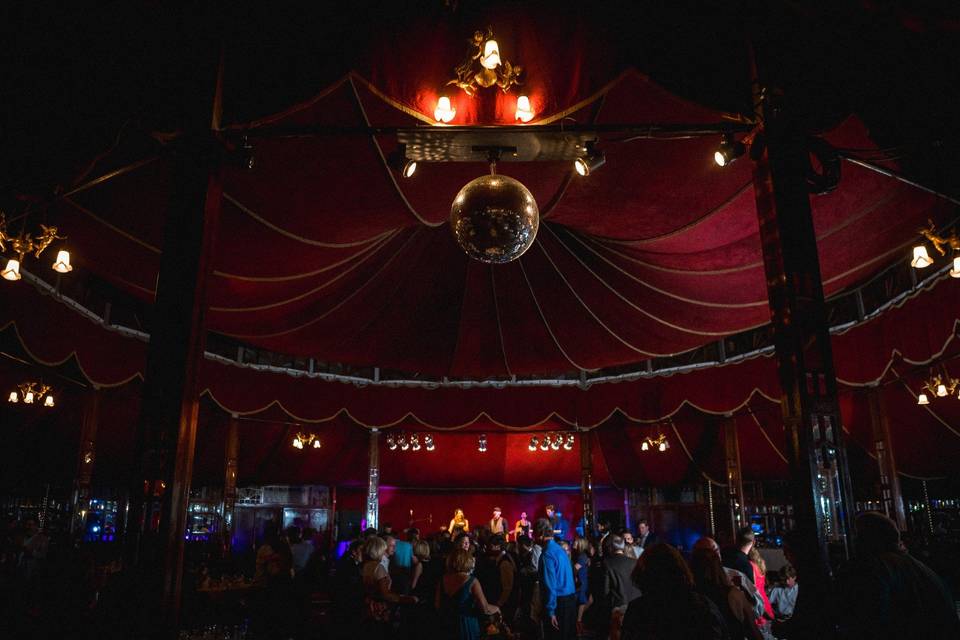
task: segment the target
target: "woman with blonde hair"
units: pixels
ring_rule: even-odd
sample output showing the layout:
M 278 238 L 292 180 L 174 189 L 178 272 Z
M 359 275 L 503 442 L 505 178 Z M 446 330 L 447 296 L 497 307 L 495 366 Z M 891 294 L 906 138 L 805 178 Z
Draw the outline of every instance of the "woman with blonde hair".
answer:
M 446 564 L 446 573 L 443 577 L 437 590 L 435 604 L 440 613 L 444 633 L 441 637 L 453 640 L 478 640 L 481 636 L 479 621 L 479 615 L 493 615 L 501 610 L 488 602 L 480 584 L 472 574 L 475 564 L 475 559 L 471 553 L 460 548 L 455 548 L 448 557 Z
M 775 617 L 772 606 L 769 600 L 765 586 L 766 565 L 764 560 L 756 546 L 753 546 L 748 555 L 753 573 L 753 581 L 759 596 L 763 603 L 764 615 L 756 620 L 757 624 L 761 629 L 765 638 L 770 636 L 770 626 Z
M 366 632 L 365 637 L 377 638 L 384 637 L 389 633 L 394 609 L 398 604 L 417 604 L 418 598 L 414 596 L 406 596 L 395 593 L 391 588 L 392 584 L 390 576 L 382 561 L 387 552 L 388 544 L 384 539 L 378 536 L 370 536 L 363 545 L 363 562 L 360 573 L 364 592 L 364 603 L 362 614 Z
M 455 511 L 454 515 L 449 524 L 448 531 L 453 537 L 460 533 L 468 532 L 470 531 L 469 522 L 465 517 L 463 510 L 458 507 Z

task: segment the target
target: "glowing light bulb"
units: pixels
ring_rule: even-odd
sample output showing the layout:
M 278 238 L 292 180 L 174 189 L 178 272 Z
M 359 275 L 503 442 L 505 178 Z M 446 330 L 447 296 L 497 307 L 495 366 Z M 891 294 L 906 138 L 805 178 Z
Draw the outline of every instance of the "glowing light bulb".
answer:
M 53 270 L 61 274 L 70 272 L 73 268 L 70 261 L 70 251 L 62 250 L 58 252 L 57 257 L 52 266 Z
M 9 281 L 16 281 L 21 279 L 20 268 L 20 262 L 15 259 L 9 259 L 4 269 L 0 272 L 0 276 Z
M 529 451 L 536 451 L 539 444 L 539 442 L 537 438 L 536 437 L 532 437 L 528 446 Z
M 53 407 L 55 406 L 55 402 L 53 396 L 49 395 L 45 396 L 44 405 L 46 407 Z
M 930 257 L 925 246 L 923 245 L 918 245 L 913 248 L 913 258 L 911 262 L 912 267 L 920 269 L 925 268 L 933 264 L 933 260 Z
M 954 278 L 960 278 L 960 256 L 955 256 L 953 259 L 953 268 L 950 270 L 949 275 Z
M 497 41 L 492 39 L 486 41 L 484 45 L 484 52 L 480 59 L 480 63 L 484 68 L 492 70 L 501 64 L 501 62 L 498 45 Z
M 34 403 L 35 397 L 34 392 L 32 391 L 27 391 L 27 392 L 24 396 L 24 403 L 29 404 L 30 404 Z
M 8 402 L 13 403 L 18 403 L 19 401 L 19 397 L 16 391 L 11 391 L 8 397 Z
M 936 397 L 944 397 L 948 395 L 948 392 L 945 384 L 942 383 L 937 386 Z
M 456 115 L 456 111 L 453 107 L 448 96 L 441 96 L 438 100 L 434 113 L 436 120 L 443 123 L 448 123 L 452 121 Z
M 920 393 L 918 397 L 917 405 L 927 405 L 929 404 L 929 400 L 926 394 L 924 393 Z
M 659 444 L 658 448 L 660 452 L 664 452 L 667 448 L 666 443 L 665 441 Z
M 649 445 L 648 441 L 645 440 L 641 445 L 641 450 L 644 451 L 648 451 L 649 449 Z
M 518 97 L 515 119 L 519 120 L 524 123 L 528 122 L 534 118 L 535 114 L 531 107 L 529 98 L 525 94 Z

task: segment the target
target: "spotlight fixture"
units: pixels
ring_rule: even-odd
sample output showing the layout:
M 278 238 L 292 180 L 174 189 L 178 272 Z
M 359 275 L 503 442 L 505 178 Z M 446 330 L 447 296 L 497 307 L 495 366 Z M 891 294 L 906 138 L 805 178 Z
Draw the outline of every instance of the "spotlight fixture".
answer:
M 600 151 L 595 148 L 595 142 L 589 142 L 585 145 L 583 154 L 574 160 L 574 169 L 580 176 L 585 177 L 589 176 L 593 172 L 605 163 L 605 155 Z
M 529 451 L 558 451 L 562 449 L 566 451 L 572 450 L 575 440 L 575 434 L 567 434 L 550 432 L 540 437 L 532 437 L 528 446 Z
M 485 434 L 481 434 L 478 438 L 478 451 L 482 453 L 487 451 L 487 439 Z
M 304 433 L 298 432 L 292 442 L 292 446 L 298 450 L 302 450 L 306 448 L 320 449 L 322 445 L 318 435 L 311 433 Z
M 21 279 L 21 267 L 26 256 L 30 255 L 39 259 L 42 253 L 56 240 L 65 240 L 66 237 L 57 235 L 58 230 L 55 226 L 39 225 L 40 233 L 31 235 L 22 230 L 18 235 L 9 235 L 5 212 L 0 211 L 0 251 L 5 252 L 10 250 L 17 256 L 8 258 L 4 267 L 0 272 L 0 277 L 10 281 L 16 281 Z M 63 274 L 71 272 L 72 268 L 69 250 L 60 250 L 51 266 L 54 271 Z
M 401 432 L 395 435 L 391 434 L 387 435 L 386 440 L 387 447 L 391 452 L 396 450 L 417 452 L 422 450 L 431 451 L 435 451 L 435 442 L 433 436 L 429 434 L 419 434 L 415 433 L 409 434 Z
M 440 96 L 437 103 L 434 113 L 435 119 L 439 122 L 444 123 L 448 123 L 452 121 L 456 115 L 456 110 L 452 105 L 449 96 Z
M 26 382 L 18 385 L 18 391 L 11 391 L 8 396 L 8 402 L 15 404 L 22 402 L 24 404 L 42 404 L 44 407 L 51 408 L 55 406 L 54 396 L 50 393 L 51 387 L 42 383 L 32 382 Z
M 403 165 L 401 169 L 401 173 L 402 177 L 407 178 L 411 178 L 416 171 L 417 167 L 417 162 L 413 160 L 407 160 Z
M 951 377 L 944 367 L 941 372 L 931 374 L 930 378 L 924 382 L 921 393 L 918 395 L 917 404 L 922 406 L 930 403 L 929 397 L 942 398 L 956 394 L 960 385 L 960 379 Z M 957 398 L 960 399 L 960 393 Z
M 416 171 L 418 166 L 417 161 L 406 158 L 406 144 L 400 144 L 397 149 L 389 154 L 388 159 L 388 164 L 404 178 L 412 178 Z
M 645 452 L 651 450 L 655 450 L 659 452 L 665 452 L 669 447 L 669 443 L 666 437 L 662 432 L 656 437 L 647 437 L 641 444 L 641 450 Z
M 953 265 L 949 275 L 955 278 L 960 278 L 960 238 L 955 230 L 948 235 L 938 235 L 934 223 L 931 218 L 928 222 L 928 228 L 919 230 L 919 234 L 929 242 L 940 256 L 946 256 L 948 248 L 953 252 Z M 913 247 L 913 257 L 910 264 L 913 268 L 922 269 L 931 265 L 935 262 L 930 256 L 924 244 L 919 244 Z
M 719 146 L 714 155 L 714 159 L 717 165 L 724 167 L 730 165 L 745 153 L 745 146 L 742 142 L 735 140 L 731 134 L 725 134 Z
M 526 123 L 533 119 L 535 115 L 534 111 L 532 109 L 529 97 L 525 95 L 520 95 L 518 98 L 515 119 L 520 121 Z

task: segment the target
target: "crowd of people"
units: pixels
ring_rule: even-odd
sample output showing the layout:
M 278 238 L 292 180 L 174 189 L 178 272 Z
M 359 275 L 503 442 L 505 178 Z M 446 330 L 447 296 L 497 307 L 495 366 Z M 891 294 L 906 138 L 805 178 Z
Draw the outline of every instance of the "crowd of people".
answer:
M 960 638 L 960 627 L 952 598 L 935 574 L 900 548 L 898 528 L 882 514 L 863 514 L 857 521 L 858 553 L 838 578 L 839 589 L 828 597 L 812 593 L 805 606 L 796 572 L 791 564 L 769 573 L 750 528 L 739 530 L 734 545 L 722 550 L 711 537 L 699 538 L 687 559 L 672 545 L 659 542 L 646 522 L 640 522 L 636 536 L 629 530 L 612 531 L 602 522 L 594 543 L 579 535 L 568 539 L 554 512 L 529 523 L 529 529 L 479 527 L 472 531 L 461 511 L 445 529 L 425 540 L 417 528 L 401 532 L 368 530 L 352 544 L 335 569 L 333 637 L 478 639 L 485 636 L 541 639 L 606 638 L 617 640 L 654 639 L 758 639 L 818 637 L 869 638 Z M 787 558 L 796 560 L 788 539 Z M 497 510 L 491 524 L 503 517 Z

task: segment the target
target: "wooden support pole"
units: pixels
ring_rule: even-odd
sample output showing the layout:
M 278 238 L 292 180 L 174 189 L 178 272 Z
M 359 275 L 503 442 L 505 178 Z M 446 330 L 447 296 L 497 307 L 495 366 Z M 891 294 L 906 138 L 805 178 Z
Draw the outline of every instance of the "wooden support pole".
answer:
M 368 487 L 366 499 L 366 528 L 379 529 L 379 490 L 380 474 L 379 451 L 379 429 L 373 428 L 370 433 L 369 444 L 368 483 Z
M 881 391 L 879 387 L 875 386 L 867 390 L 876 456 L 879 470 L 881 499 L 885 513 L 896 522 L 901 531 L 905 531 L 907 527 L 906 517 L 890 432 L 889 421 Z
M 232 545 L 233 517 L 237 494 L 238 459 L 239 453 L 239 420 L 237 415 L 233 414 L 229 419 L 225 450 L 225 471 L 221 510 L 222 523 L 224 536 L 223 543 L 228 550 Z
M 78 453 L 77 468 L 74 480 L 70 525 L 70 534 L 72 538 L 83 535 L 90 498 L 90 489 L 96 454 L 96 445 L 100 411 L 101 391 L 95 386 L 87 397 L 82 419 L 80 442 Z
M 726 416 L 723 420 L 726 470 L 728 490 L 731 528 L 731 540 L 736 539 L 736 531 L 747 524 L 743 487 L 741 460 L 736 418 L 732 416 Z
M 595 505 L 593 489 L 593 473 L 591 435 L 588 430 L 584 429 L 578 433 L 578 438 L 580 454 L 581 478 L 581 491 L 584 527 L 584 537 L 592 541 L 596 534 L 596 522 Z

